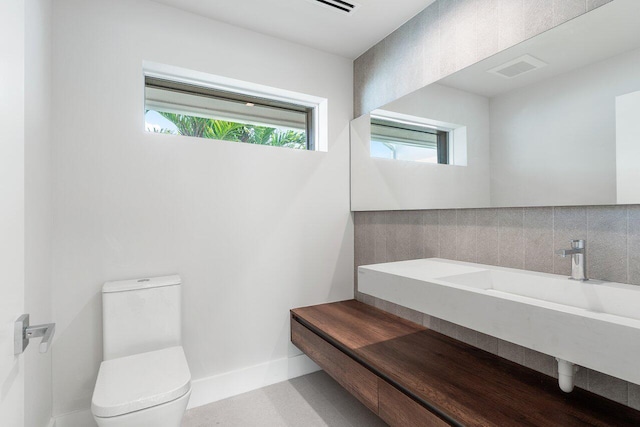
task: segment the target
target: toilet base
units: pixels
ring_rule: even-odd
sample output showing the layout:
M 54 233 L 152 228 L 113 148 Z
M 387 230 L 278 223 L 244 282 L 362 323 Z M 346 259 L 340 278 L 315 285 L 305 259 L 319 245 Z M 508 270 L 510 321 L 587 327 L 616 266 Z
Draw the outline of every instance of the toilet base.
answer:
M 163 404 L 120 416 L 106 418 L 93 416 L 99 427 L 179 427 L 185 412 L 190 397 L 191 389 L 186 394 L 179 398 Z

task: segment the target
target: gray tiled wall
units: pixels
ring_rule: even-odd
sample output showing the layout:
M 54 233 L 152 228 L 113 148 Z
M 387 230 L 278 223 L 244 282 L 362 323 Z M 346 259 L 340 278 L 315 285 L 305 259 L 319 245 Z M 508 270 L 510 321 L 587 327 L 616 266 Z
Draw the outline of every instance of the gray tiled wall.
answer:
M 356 117 L 361 115 L 476 62 L 611 1 L 607 0 L 437 0 L 415 17 L 356 59 L 354 63 L 354 113 Z
M 355 212 L 355 259 L 357 265 L 430 257 L 436 257 L 566 275 L 570 275 L 570 259 L 560 257 L 554 254 L 557 249 L 569 248 L 571 239 L 586 239 L 588 274 L 590 278 L 640 285 L 640 205 L 623 206 L 553 207 L 404 211 Z
M 355 266 L 428 257 L 438 257 L 566 275 L 570 275 L 570 261 L 554 254 L 555 250 L 569 247 L 570 239 L 587 239 L 588 276 L 592 278 L 640 285 L 640 205 L 621 206 L 517 208 L 403 211 L 355 212 Z M 359 300 L 431 328 L 442 333 L 547 374 L 557 376 L 557 366 L 552 357 L 462 327 L 358 292 L 356 275 L 356 295 Z M 640 410 L 640 386 L 633 384 L 587 369 L 580 369 L 576 385 Z

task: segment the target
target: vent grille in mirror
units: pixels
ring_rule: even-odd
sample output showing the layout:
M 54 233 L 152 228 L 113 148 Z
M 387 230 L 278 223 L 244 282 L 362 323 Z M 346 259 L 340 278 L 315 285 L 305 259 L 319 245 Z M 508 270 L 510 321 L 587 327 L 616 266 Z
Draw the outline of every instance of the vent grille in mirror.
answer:
M 525 55 L 520 57 L 487 71 L 490 73 L 496 74 L 505 78 L 510 79 L 537 69 L 544 67 L 548 64 L 530 55 Z

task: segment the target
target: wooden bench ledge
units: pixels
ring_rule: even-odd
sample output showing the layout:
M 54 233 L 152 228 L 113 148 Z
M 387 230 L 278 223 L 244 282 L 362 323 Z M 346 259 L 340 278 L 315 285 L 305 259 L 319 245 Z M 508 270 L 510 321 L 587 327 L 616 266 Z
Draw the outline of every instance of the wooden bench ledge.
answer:
M 342 385 L 391 425 L 406 425 L 406 414 L 413 414 L 413 418 L 422 416 L 411 403 L 425 409 L 429 422 L 414 420 L 420 425 L 509 426 L 640 426 L 640 412 L 581 389 L 575 389 L 571 394 L 563 393 L 558 387 L 556 379 L 535 371 L 357 301 L 352 300 L 342 302 L 292 309 L 292 341 L 297 345 Z M 405 411 L 393 411 L 399 397 L 394 391 L 409 399 Z M 378 385 L 375 396 L 373 388 L 377 379 Z M 329 350 L 331 356 L 320 356 Z M 306 342 L 301 343 L 301 332 Z M 365 381 L 365 385 L 360 386 L 358 381 Z M 376 405 L 376 397 L 382 400 Z

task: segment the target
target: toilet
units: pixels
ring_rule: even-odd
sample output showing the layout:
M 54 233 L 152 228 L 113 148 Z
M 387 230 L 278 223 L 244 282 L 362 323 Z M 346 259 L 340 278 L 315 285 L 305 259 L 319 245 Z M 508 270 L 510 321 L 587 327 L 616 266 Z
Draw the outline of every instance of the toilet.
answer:
M 181 344 L 181 280 L 178 275 L 161 277 L 108 282 L 102 288 L 103 314 L 103 357 L 92 399 L 92 414 L 99 427 L 179 427 L 187 406 L 191 392 L 191 375 Z

